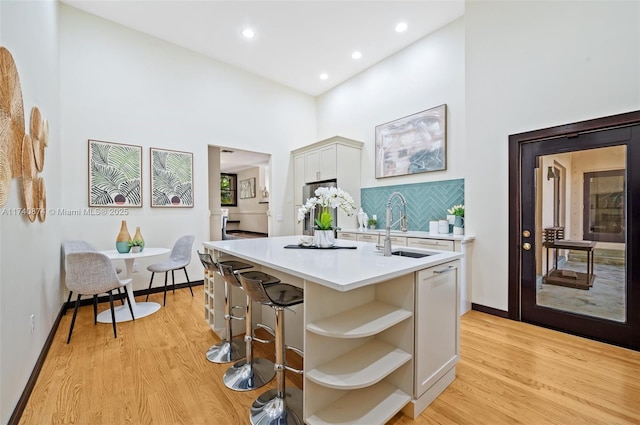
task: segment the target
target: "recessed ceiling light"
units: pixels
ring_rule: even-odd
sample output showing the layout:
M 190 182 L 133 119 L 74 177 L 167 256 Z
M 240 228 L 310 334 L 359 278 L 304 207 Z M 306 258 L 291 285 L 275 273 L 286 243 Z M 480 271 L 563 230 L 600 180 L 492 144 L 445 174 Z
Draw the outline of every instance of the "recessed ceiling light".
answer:
M 408 25 L 404 22 L 401 22 L 396 25 L 395 30 L 397 32 L 403 32 L 407 30 L 408 29 Z
M 354 51 L 352 54 L 352 58 L 355 59 L 360 59 L 362 56 L 361 52 L 357 51 Z
M 250 39 L 254 37 L 255 35 L 254 31 L 252 29 L 248 28 L 242 30 L 242 35 L 246 38 Z
M 328 74 L 326 73 L 321 73 L 319 76 L 319 77 L 321 80 L 325 80 L 328 79 Z

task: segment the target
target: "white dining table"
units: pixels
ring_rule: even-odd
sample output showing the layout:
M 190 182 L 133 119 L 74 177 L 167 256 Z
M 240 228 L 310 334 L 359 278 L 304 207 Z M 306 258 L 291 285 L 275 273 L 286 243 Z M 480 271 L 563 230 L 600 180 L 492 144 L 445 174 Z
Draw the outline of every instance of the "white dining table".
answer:
M 120 253 L 116 250 L 99 251 L 112 260 L 124 260 L 126 269 L 126 274 L 125 278 L 131 278 L 134 271 L 134 264 L 136 259 L 162 255 L 169 253 L 171 249 L 165 248 L 161 248 L 145 247 L 142 252 L 136 253 Z M 136 302 L 133 289 L 133 283 L 132 281 L 124 287 L 128 293 L 132 309 L 136 319 L 144 317 L 154 313 L 160 309 L 160 304 L 153 302 Z M 122 305 L 115 308 L 115 318 L 116 322 L 132 321 L 131 313 L 127 305 Z M 110 308 L 97 315 L 97 321 L 101 323 L 112 323 Z

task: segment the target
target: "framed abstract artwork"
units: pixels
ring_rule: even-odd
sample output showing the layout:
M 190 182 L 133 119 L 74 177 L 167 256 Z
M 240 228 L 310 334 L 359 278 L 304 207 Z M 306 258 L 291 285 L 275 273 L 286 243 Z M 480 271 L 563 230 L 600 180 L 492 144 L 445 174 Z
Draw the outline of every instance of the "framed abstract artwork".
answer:
M 150 148 L 151 174 L 151 207 L 194 207 L 193 194 L 193 154 L 189 152 L 184 152 L 155 148 Z
M 430 109 L 380 125 L 375 127 L 375 168 L 376 178 L 380 178 L 441 170 L 446 170 L 446 105 L 441 105 Z
M 256 191 L 255 187 L 256 179 L 254 178 L 247 178 L 249 179 L 240 180 L 239 185 L 239 199 L 256 198 Z
M 138 146 L 94 140 L 89 139 L 88 144 L 89 186 L 89 207 L 109 207 L 113 206 L 126 207 L 142 207 L 141 171 L 142 157 L 142 147 Z

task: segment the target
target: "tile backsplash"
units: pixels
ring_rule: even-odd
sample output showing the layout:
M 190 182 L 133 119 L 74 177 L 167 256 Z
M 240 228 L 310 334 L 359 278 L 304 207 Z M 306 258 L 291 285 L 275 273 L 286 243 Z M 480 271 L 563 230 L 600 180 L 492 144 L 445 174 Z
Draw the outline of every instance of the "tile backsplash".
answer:
M 378 220 L 377 228 L 384 229 L 386 217 L 386 204 L 389 196 L 396 191 L 401 193 L 405 198 L 407 202 L 408 229 L 414 231 L 429 231 L 429 220 L 446 219 L 447 209 L 459 204 L 464 204 L 464 179 L 441 181 L 399 185 L 365 188 L 361 189 L 362 208 L 370 218 L 375 214 Z M 396 221 L 399 217 L 399 207 L 393 207 L 393 220 Z M 396 198 L 393 204 L 399 203 Z M 394 229 L 398 228 L 397 224 Z

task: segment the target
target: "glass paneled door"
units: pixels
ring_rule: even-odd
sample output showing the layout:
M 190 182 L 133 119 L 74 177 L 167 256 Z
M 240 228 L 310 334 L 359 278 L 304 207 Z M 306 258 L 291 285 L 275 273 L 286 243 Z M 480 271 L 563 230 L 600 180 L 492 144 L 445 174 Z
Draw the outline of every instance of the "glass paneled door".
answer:
M 639 340 L 640 308 L 638 304 L 640 285 L 633 275 L 634 242 L 632 213 L 635 209 L 638 217 L 638 189 L 640 170 L 631 167 L 640 150 L 640 126 L 589 132 L 569 137 L 561 137 L 533 140 L 520 146 L 520 277 L 520 306 L 521 320 L 629 347 L 640 348 Z
M 626 322 L 626 285 L 625 262 L 626 257 L 625 218 L 625 203 L 626 145 L 538 156 L 538 167 L 535 171 L 535 234 L 541 236 L 541 243 L 536 245 L 536 270 L 535 299 L 536 305 L 556 310 L 622 322 Z

